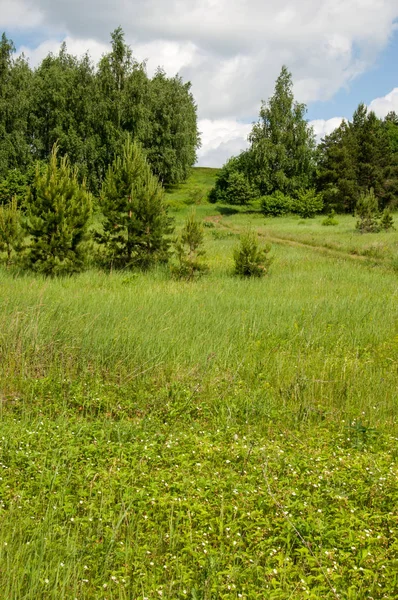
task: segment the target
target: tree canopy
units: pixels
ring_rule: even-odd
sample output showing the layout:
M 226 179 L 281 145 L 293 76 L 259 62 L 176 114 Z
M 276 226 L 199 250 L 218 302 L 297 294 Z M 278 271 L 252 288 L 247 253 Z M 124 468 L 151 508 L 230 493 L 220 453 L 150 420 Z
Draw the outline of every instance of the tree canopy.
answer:
M 25 173 L 31 163 L 36 160 L 47 160 L 56 142 L 61 156 L 67 154 L 71 163 L 77 166 L 80 179 L 85 179 L 90 190 L 98 193 L 109 166 L 120 149 L 127 132 L 136 141 L 141 143 L 152 169 L 165 185 L 183 182 L 196 160 L 196 151 L 199 145 L 197 122 L 197 108 L 188 82 L 183 82 L 179 76 L 169 77 L 160 69 L 151 79 L 147 73 L 145 63 L 138 63 L 125 40 L 123 30 L 119 27 L 111 35 L 111 50 L 101 58 L 96 67 L 88 54 L 78 58 L 68 53 L 66 45 L 62 45 L 57 55 L 50 54 L 33 70 L 24 57 L 14 58 L 14 46 L 4 33 L 0 42 L 0 181 L 6 177 L 11 168 Z

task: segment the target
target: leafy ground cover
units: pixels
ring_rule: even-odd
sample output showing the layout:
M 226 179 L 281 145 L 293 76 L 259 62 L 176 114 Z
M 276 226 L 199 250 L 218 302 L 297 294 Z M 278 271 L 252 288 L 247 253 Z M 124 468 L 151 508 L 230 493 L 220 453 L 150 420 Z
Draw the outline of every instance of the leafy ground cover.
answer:
M 306 227 L 321 245 L 324 229 L 316 218 L 310 226 L 288 217 L 266 221 L 256 213 L 199 203 L 196 214 L 204 219 L 208 273 L 196 282 L 175 281 L 164 268 L 144 274 L 91 271 L 73 278 L 49 279 L 0 270 L 0 598 L 31 599 L 265 599 L 395 599 L 398 595 L 398 428 L 397 411 L 398 367 L 398 279 L 387 260 L 375 266 L 346 257 L 353 218 L 338 218 L 342 225 L 326 234 L 339 241 L 341 256 L 328 256 L 311 246 L 272 245 L 273 262 L 268 277 L 251 282 L 232 277 L 232 254 L 240 233 L 249 226 L 265 237 L 299 239 Z M 172 210 L 179 228 L 190 208 L 182 202 Z M 396 247 L 396 231 L 382 238 L 389 249 Z

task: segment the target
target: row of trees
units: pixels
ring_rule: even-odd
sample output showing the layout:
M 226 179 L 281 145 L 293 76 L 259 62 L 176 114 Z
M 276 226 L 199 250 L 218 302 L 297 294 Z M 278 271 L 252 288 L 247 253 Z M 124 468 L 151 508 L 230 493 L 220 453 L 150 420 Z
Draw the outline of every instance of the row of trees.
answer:
M 8 263 L 16 253 L 18 263 L 23 267 L 47 275 L 70 274 L 82 270 L 89 260 L 111 267 L 120 268 L 148 268 L 156 263 L 167 261 L 172 229 L 164 199 L 164 190 L 157 177 L 153 173 L 142 147 L 128 136 L 120 152 L 109 167 L 103 182 L 99 202 L 100 213 L 96 216 L 102 220 L 93 230 L 89 231 L 93 213 L 93 198 L 84 181 L 80 183 L 77 166 L 72 166 L 67 156 L 59 157 L 59 147 L 55 144 L 47 164 L 37 163 L 34 176 L 24 203 L 20 210 L 15 195 L 10 204 L 0 207 L 0 250 L 6 250 Z
M 398 116 L 392 112 L 382 121 L 363 104 L 359 105 L 350 123 L 345 121 L 316 147 L 314 132 L 305 119 L 306 106 L 294 100 L 292 76 L 284 66 L 276 82 L 274 95 L 267 102 L 263 102 L 258 121 L 254 124 L 249 137 L 250 147 L 236 157 L 232 157 L 222 168 L 209 198 L 213 202 L 225 202 L 233 204 L 246 204 L 256 198 L 261 198 L 264 214 L 282 214 L 287 211 L 306 212 L 309 205 L 320 210 L 324 207 L 326 211 L 353 212 L 360 197 L 373 189 L 379 208 L 394 207 L 398 197 Z
M 103 183 L 100 198 L 101 223 L 90 231 L 93 206 L 92 197 L 85 184 L 79 182 L 77 167 L 71 165 L 67 156 L 58 157 L 59 148 L 55 144 L 47 165 L 38 164 L 22 210 L 18 206 L 16 196 L 6 205 L 0 206 L 0 252 L 5 251 L 7 265 L 15 261 L 19 266 L 44 275 L 69 275 L 83 270 L 89 263 L 119 269 L 147 269 L 156 264 L 168 263 L 172 249 L 176 261 L 171 266 L 171 274 L 178 279 L 192 280 L 209 269 L 203 259 L 205 253 L 203 249 L 204 233 L 203 226 L 193 212 L 189 215 L 178 237 L 172 238 L 173 228 L 164 200 L 164 189 L 154 174 L 140 145 L 127 136 L 121 155 L 117 156 L 109 167 Z M 270 247 L 260 247 L 255 233 L 247 232 L 234 252 L 235 274 L 242 276 L 261 276 L 266 273 L 271 261 L 268 256 Z
M 15 47 L 4 33 L 0 42 L 0 203 L 14 194 L 21 194 L 33 180 L 35 171 L 34 161 L 46 161 L 56 141 L 61 155 L 67 154 L 72 164 L 77 167 L 79 180 L 86 180 L 88 190 L 98 194 L 112 159 L 119 152 L 127 132 L 143 146 L 154 174 L 166 185 L 184 181 L 195 161 L 199 140 L 197 125 L 197 108 L 190 90 L 190 83 L 184 83 L 178 75 L 169 79 L 160 68 L 151 79 L 147 74 L 145 64 L 137 62 L 125 41 L 122 29 L 118 28 L 111 35 L 112 46 L 110 52 L 102 57 L 98 65 L 94 66 L 88 54 L 79 59 L 69 54 L 64 43 L 57 56 L 49 54 L 36 69 L 31 69 L 25 57 L 14 58 Z

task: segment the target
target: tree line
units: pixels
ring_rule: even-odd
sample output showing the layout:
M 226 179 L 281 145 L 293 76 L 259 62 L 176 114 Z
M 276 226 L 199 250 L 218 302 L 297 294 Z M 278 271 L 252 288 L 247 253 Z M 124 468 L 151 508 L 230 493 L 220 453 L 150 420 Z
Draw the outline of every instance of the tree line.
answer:
M 70 275 L 91 266 L 122 270 L 140 269 L 146 270 L 156 265 L 168 263 L 173 254 L 175 260 L 170 266 L 171 275 L 178 279 L 193 280 L 209 269 L 203 258 L 205 254 L 203 249 L 204 233 L 203 226 L 192 211 L 177 237 L 172 237 L 174 226 L 164 199 L 164 189 L 151 167 L 142 146 L 128 134 L 119 152 L 109 166 L 103 182 L 96 211 L 97 223 L 93 223 L 93 198 L 84 181 L 79 181 L 77 165 L 72 165 L 67 155 L 60 157 L 57 143 L 53 146 L 48 162 L 44 164 L 38 162 L 21 211 L 15 195 L 9 203 L 0 206 L 0 252 L 4 252 L 7 266 L 14 264 L 21 268 L 47 276 Z M 268 256 L 270 248 L 260 246 L 255 235 L 248 231 L 234 252 L 235 274 L 244 277 L 265 275 L 271 262 Z
M 254 123 L 249 138 L 249 148 L 228 160 L 219 173 L 215 186 L 210 193 L 209 201 L 236 204 L 246 204 L 260 197 L 263 213 L 275 216 L 289 212 L 296 212 L 304 217 L 313 215 L 321 210 L 354 213 L 359 202 L 375 203 L 369 196 L 374 195 L 378 211 L 395 208 L 398 197 L 398 116 L 393 111 L 384 119 L 380 119 L 363 104 L 359 105 L 351 121 L 345 121 L 332 133 L 324 138 L 317 147 L 312 129 L 305 118 L 306 105 L 294 101 L 292 75 L 284 66 L 277 80 L 273 96 L 266 102 L 262 103 L 258 121 Z
M 188 83 L 184 83 L 179 76 L 168 77 L 160 67 L 152 78 L 148 76 L 145 64 L 137 61 L 125 41 L 122 29 L 118 28 L 111 35 L 111 51 L 103 56 L 96 67 L 88 55 L 78 58 L 68 53 L 66 45 L 62 45 L 58 55 L 48 54 L 37 68 L 32 69 L 24 56 L 15 58 L 13 42 L 3 33 L 0 43 L 0 203 L 7 201 L 14 195 L 22 196 L 33 179 L 36 161 L 47 161 L 56 142 L 59 155 L 68 155 L 70 162 L 76 167 L 79 181 L 85 180 L 88 190 L 98 195 L 110 164 L 123 145 L 127 133 L 141 144 L 153 172 L 165 186 L 184 181 L 195 161 L 199 140 L 197 125 L 197 108 Z

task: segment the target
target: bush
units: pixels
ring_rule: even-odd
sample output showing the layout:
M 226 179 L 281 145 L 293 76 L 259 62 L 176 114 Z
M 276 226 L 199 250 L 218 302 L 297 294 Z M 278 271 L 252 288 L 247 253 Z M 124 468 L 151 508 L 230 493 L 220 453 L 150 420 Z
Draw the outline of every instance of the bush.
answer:
M 262 247 L 258 244 L 258 239 L 255 233 L 249 231 L 240 236 L 240 245 L 234 249 L 234 257 L 235 265 L 234 274 L 243 277 L 259 277 L 263 276 L 267 273 L 272 260 L 268 255 L 271 249 L 270 244 Z
M 48 275 L 59 275 L 70 274 L 82 270 L 86 256 L 86 246 L 82 243 L 86 240 L 88 225 L 92 209 L 91 196 L 86 190 L 85 185 L 78 182 L 77 169 L 71 167 L 67 155 L 58 161 L 57 153 L 58 149 L 55 144 L 48 163 L 43 169 L 38 163 L 33 184 L 29 189 L 27 200 L 27 217 L 24 221 L 24 227 L 31 238 L 31 242 L 26 259 L 26 266 L 35 271 Z
M 264 215 L 273 217 L 285 215 L 291 211 L 293 203 L 292 199 L 288 196 L 279 191 L 277 191 L 272 195 L 263 196 L 260 200 L 261 206 L 261 211 Z
M 305 219 L 308 218 L 313 218 L 317 214 L 321 212 L 323 208 L 323 199 L 321 194 L 317 193 L 315 189 L 311 189 L 299 191 L 297 199 L 294 203 L 293 210 L 301 217 Z
M 202 249 L 204 236 L 203 225 L 197 220 L 194 211 L 187 218 L 179 237 L 174 241 L 174 252 L 178 261 L 178 265 L 171 267 L 172 274 L 179 279 L 193 280 L 198 275 L 208 270 L 208 267 L 201 260 L 205 254 L 204 250 Z
M 383 212 L 382 216 L 380 220 L 380 229 L 384 231 L 388 231 L 394 229 L 395 230 L 393 217 L 390 210 L 387 207 Z
M 255 195 L 252 187 L 246 175 L 245 164 L 245 158 L 247 153 L 243 152 L 239 156 L 230 158 L 219 171 L 216 180 L 215 185 L 210 191 L 208 195 L 208 199 L 210 203 L 223 203 L 239 205 L 243 205 L 247 204 L 253 200 Z
M 335 217 L 335 211 L 333 210 L 331 210 L 328 214 L 326 218 L 322 221 L 322 225 L 325 226 L 337 226 L 338 224 L 338 222 Z
M 231 173 L 228 182 L 228 187 L 226 193 L 226 198 L 229 204 L 236 205 L 245 205 L 251 202 L 254 198 L 253 191 L 247 179 L 243 173 L 236 171 Z

